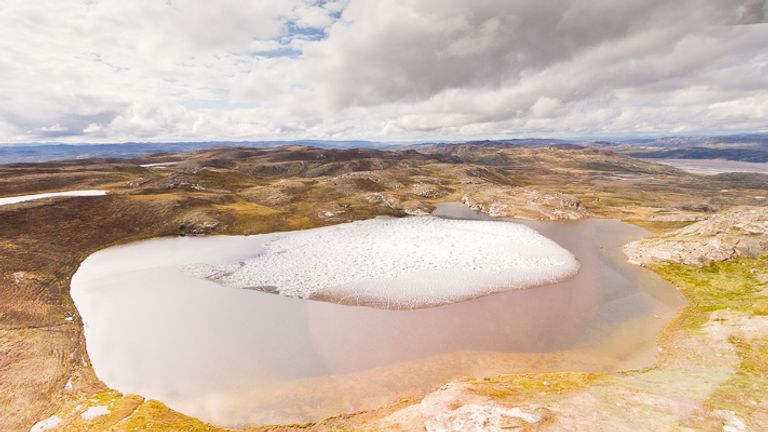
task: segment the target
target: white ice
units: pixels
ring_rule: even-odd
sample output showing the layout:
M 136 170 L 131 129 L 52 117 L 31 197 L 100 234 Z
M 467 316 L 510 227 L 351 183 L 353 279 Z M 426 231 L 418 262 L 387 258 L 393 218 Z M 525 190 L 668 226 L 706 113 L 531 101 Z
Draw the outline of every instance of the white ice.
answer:
M 93 419 L 111 413 L 107 406 L 93 406 L 84 411 L 81 415 L 82 418 L 88 420 L 93 420 Z
M 75 191 L 58 192 L 16 196 L 4 197 L 0 198 L 0 206 L 14 204 L 22 202 L 46 198 L 57 197 L 91 196 L 99 196 L 106 195 L 108 191 L 98 190 L 73 190 Z
M 29 432 L 43 432 L 47 431 L 56 427 L 61 423 L 62 419 L 57 416 L 52 416 L 40 421 L 33 425 Z
M 158 168 L 162 168 L 168 166 L 176 165 L 180 163 L 181 162 L 175 161 L 173 162 L 163 162 L 144 164 L 140 165 L 141 167 L 146 168 L 154 168 L 152 167 Z
M 503 290 L 525 288 L 557 282 L 576 273 L 580 265 L 571 253 L 532 229 L 516 223 L 497 221 L 452 220 L 426 216 L 405 218 L 380 218 L 279 235 L 266 242 L 257 255 L 242 262 L 222 265 L 201 263 L 185 266 L 185 270 L 201 277 L 206 277 L 229 287 L 273 290 L 284 295 L 303 298 L 313 297 L 346 303 L 397 309 L 425 307 L 461 301 Z

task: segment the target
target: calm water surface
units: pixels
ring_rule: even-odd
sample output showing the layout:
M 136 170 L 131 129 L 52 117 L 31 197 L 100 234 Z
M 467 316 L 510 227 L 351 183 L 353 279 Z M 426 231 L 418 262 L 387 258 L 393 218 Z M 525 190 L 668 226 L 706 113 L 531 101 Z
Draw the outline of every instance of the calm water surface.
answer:
M 163 238 L 110 248 L 88 257 L 72 280 L 72 295 L 86 325 L 87 350 L 97 375 L 112 388 L 163 401 L 172 408 L 207 421 L 228 426 L 309 421 L 352 410 L 369 409 L 403 398 L 421 394 L 456 378 L 518 372 L 569 371 L 613 371 L 647 365 L 654 360 L 656 334 L 684 303 L 680 294 L 650 271 L 626 264 L 620 246 L 648 234 L 640 228 L 611 220 L 589 220 L 574 223 L 524 222 L 573 252 L 583 265 L 577 276 L 561 284 L 497 294 L 461 303 L 420 310 L 394 311 L 293 299 L 256 291 L 226 288 L 209 281 L 196 279 L 177 269 L 180 265 L 198 262 L 231 262 L 252 256 L 271 235 L 243 237 Z M 435 214 L 455 218 L 488 218 L 457 204 L 442 204 Z
M 654 163 L 669 165 L 694 174 L 712 175 L 730 172 L 750 172 L 755 173 L 768 174 L 768 163 L 738 161 L 734 161 L 721 159 L 649 159 L 644 160 Z

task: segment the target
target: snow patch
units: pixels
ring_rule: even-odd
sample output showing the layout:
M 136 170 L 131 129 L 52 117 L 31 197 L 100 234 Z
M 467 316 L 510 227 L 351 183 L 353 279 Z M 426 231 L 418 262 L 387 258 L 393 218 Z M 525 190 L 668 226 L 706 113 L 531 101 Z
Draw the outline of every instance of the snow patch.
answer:
M 461 301 L 505 290 L 531 287 L 557 282 L 578 272 L 579 263 L 571 253 L 532 229 L 516 223 L 496 221 L 453 220 L 425 216 L 404 218 L 380 218 L 279 235 L 266 243 L 257 255 L 243 262 L 221 265 L 202 263 L 183 266 L 185 271 L 198 277 L 204 277 L 229 287 L 254 289 L 279 293 L 290 297 L 311 298 L 394 309 L 417 308 Z
M 92 420 L 97 417 L 109 414 L 111 411 L 105 406 L 93 406 L 84 411 L 81 415 L 82 418 L 88 420 Z
M 76 190 L 72 191 L 49 193 L 45 193 L 28 195 L 5 197 L 0 198 L 0 206 L 14 204 L 34 200 L 46 198 L 57 197 L 93 196 L 99 196 L 106 195 L 108 191 L 98 190 Z
M 48 418 L 40 421 L 33 425 L 29 432 L 43 432 L 52 429 L 56 427 L 61 423 L 62 419 L 57 416 L 52 416 Z
M 179 161 L 175 161 L 171 162 L 163 162 L 144 164 L 139 165 L 144 168 L 154 168 L 152 167 L 163 168 L 169 166 L 176 165 L 180 163 Z
M 14 281 L 15 284 L 19 284 L 25 277 L 26 276 L 26 272 L 22 271 L 17 271 L 12 274 Z

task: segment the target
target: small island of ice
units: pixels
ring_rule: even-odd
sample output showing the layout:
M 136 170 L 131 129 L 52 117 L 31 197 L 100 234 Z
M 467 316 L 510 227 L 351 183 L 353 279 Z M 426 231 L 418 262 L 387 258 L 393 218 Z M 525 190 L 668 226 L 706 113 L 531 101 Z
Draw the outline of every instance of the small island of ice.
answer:
M 224 265 L 195 264 L 184 268 L 189 272 L 215 281 L 226 286 L 270 291 L 289 296 L 392 309 L 412 309 L 462 301 L 500 291 L 538 286 L 553 283 L 570 277 L 578 271 L 579 263 L 571 253 L 532 229 L 514 222 L 453 220 L 427 216 L 406 218 L 380 218 L 279 235 L 265 243 L 257 255 L 243 262 Z

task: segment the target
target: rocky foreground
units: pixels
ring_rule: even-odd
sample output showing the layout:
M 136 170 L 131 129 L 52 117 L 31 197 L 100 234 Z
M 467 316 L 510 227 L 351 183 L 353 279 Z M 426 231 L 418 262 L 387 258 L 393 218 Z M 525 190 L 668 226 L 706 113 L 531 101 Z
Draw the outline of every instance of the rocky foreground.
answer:
M 652 238 L 636 241 L 625 246 L 625 252 L 631 262 L 641 265 L 659 264 L 669 262 L 693 265 L 700 265 L 742 257 L 755 258 L 768 252 L 768 207 L 748 207 L 733 208 L 675 231 Z

